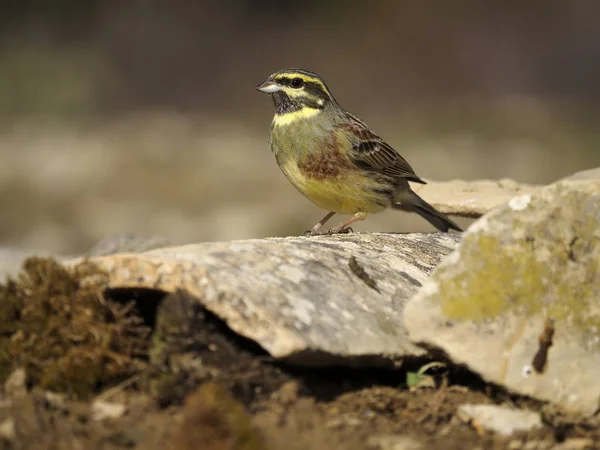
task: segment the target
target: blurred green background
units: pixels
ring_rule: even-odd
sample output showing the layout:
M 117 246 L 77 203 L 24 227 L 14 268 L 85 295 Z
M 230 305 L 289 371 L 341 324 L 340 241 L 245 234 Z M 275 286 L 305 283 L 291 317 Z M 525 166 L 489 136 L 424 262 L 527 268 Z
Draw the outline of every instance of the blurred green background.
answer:
M 432 180 L 510 178 L 529 183 L 546 183 L 576 171 L 600 165 L 600 2 L 588 1 L 363 1 L 181 0 L 54 0 L 3 0 L 0 11 L 0 244 L 69 253 L 84 251 L 103 237 L 128 233 L 163 236 L 176 243 L 296 234 L 309 228 L 325 214 L 299 195 L 280 173 L 266 143 L 273 107 L 268 97 L 253 88 L 273 71 L 286 67 L 302 67 L 322 74 L 342 106 L 359 115 L 409 160 L 419 175 Z M 354 229 L 376 231 L 420 231 L 432 228 L 419 217 L 392 211 L 371 217 Z

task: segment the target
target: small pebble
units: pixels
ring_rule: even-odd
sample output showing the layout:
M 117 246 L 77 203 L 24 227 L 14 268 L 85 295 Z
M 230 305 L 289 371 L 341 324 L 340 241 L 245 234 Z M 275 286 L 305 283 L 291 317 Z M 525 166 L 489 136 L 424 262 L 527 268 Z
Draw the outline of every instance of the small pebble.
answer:
M 285 383 L 281 386 L 277 392 L 277 395 L 281 404 L 288 405 L 293 403 L 297 400 L 299 393 L 300 387 L 298 381 L 290 381 Z
M 13 419 L 9 418 L 0 423 L 0 438 L 1 438 L 7 441 L 12 441 L 15 437 L 15 428 Z
M 4 389 L 6 394 L 13 397 L 17 395 L 24 394 L 27 392 L 26 385 L 26 373 L 24 369 L 20 368 L 14 371 L 9 375 L 4 384 Z
M 476 427 L 480 427 L 488 431 L 491 431 L 501 435 L 508 436 L 518 431 L 527 431 L 542 427 L 542 423 L 540 414 L 536 412 L 511 408 L 503 406 L 480 404 L 465 404 L 458 407 L 458 416 L 463 420 L 471 423 Z
M 126 410 L 126 406 L 122 404 L 118 403 L 105 402 L 100 400 L 97 400 L 92 403 L 91 410 L 92 420 L 97 421 L 101 421 L 107 419 L 117 419 L 123 416 Z
M 367 440 L 367 448 L 375 450 L 421 450 L 424 448 L 422 443 L 408 436 L 396 435 L 375 435 L 369 437 Z

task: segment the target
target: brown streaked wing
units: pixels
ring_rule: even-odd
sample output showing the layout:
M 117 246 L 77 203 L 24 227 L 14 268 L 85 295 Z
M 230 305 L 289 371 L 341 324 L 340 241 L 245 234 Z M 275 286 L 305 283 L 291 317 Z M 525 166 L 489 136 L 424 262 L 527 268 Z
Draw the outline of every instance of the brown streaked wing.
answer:
M 416 174 L 408 162 L 395 150 L 358 118 L 350 113 L 346 113 L 349 120 L 346 123 L 340 124 L 352 145 L 352 150 L 350 156 L 357 164 L 370 167 L 392 177 L 402 177 L 414 182 L 425 184 L 427 183 L 419 178 Z

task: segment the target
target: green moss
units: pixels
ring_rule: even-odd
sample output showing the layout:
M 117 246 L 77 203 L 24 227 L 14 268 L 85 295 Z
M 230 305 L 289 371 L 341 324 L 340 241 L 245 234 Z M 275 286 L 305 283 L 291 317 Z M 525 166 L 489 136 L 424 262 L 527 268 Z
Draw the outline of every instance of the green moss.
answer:
M 77 398 L 83 398 L 112 384 L 117 383 L 137 372 L 144 364 L 140 358 L 147 353 L 147 329 L 140 318 L 131 312 L 131 306 L 110 301 L 103 296 L 107 285 L 107 275 L 94 265 L 86 261 L 69 270 L 50 258 L 30 258 L 23 264 L 23 270 L 17 279 L 10 279 L 0 287 L 0 379 L 4 380 L 16 367 L 23 367 L 27 374 L 29 384 L 45 389 L 68 393 Z
M 510 311 L 526 316 L 542 312 L 553 319 L 565 321 L 583 331 L 597 332 L 600 328 L 600 315 L 591 313 L 600 291 L 600 238 L 597 234 L 600 197 L 577 191 L 570 191 L 560 185 L 554 188 L 556 197 L 563 197 L 559 202 L 534 199 L 525 211 L 505 211 L 502 216 L 494 216 L 493 221 L 506 221 L 505 235 L 487 233 L 483 230 L 465 236 L 460 249 L 462 267 L 447 267 L 437 274 L 440 288 L 439 298 L 444 315 L 451 319 L 483 320 L 492 319 Z M 539 216 L 547 219 L 540 222 Z

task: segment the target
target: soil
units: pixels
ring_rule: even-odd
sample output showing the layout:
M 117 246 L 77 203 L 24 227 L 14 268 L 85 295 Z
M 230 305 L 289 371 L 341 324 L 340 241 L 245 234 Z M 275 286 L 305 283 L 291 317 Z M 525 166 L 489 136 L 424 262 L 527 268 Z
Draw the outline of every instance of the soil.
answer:
M 509 394 L 461 368 L 433 369 L 429 387 L 407 387 L 407 373 L 416 371 L 425 361 L 413 361 L 394 369 L 364 369 L 333 367 L 328 369 L 298 368 L 273 359 L 254 343 L 236 335 L 219 319 L 193 302 L 183 293 L 168 296 L 156 291 L 115 290 L 106 292 L 104 302 L 134 303 L 133 314 L 142 319 L 151 331 L 148 335 L 150 349 L 135 375 L 129 371 L 116 383 L 94 385 L 93 393 L 85 397 L 49 391 L 27 377 L 20 385 L 15 373 L 6 381 L 3 396 L 0 400 L 0 449 L 88 449 L 93 450 L 144 449 L 269 450 L 394 449 L 513 449 L 577 449 L 600 448 L 600 434 L 596 419 L 576 420 L 545 404 Z M 457 407 L 465 403 L 505 404 L 540 411 L 545 422 L 542 429 L 501 438 L 457 417 Z M 112 413 L 106 403 L 126 406 L 125 413 Z M 110 416 L 100 420 L 95 415 L 94 404 Z

